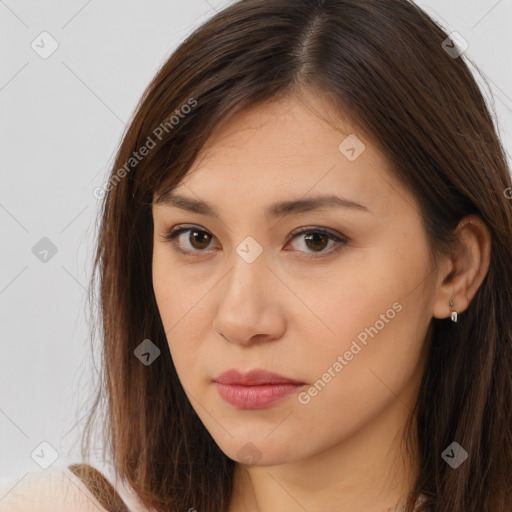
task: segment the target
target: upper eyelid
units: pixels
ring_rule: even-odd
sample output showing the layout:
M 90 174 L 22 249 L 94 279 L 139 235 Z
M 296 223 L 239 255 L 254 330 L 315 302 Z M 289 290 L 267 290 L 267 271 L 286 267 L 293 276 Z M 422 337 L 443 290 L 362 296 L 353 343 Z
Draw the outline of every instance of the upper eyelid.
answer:
M 188 253 L 207 253 L 209 249 L 200 250 L 181 249 L 177 241 L 178 237 L 190 230 L 195 230 L 207 233 L 214 238 L 218 238 L 208 230 L 196 225 L 179 224 L 174 227 L 164 231 L 163 237 L 178 247 L 181 252 Z M 328 228 L 310 225 L 294 229 L 290 234 L 289 242 L 298 236 L 306 234 L 309 232 L 319 232 L 329 236 L 332 241 L 339 245 L 344 245 L 349 242 L 349 238 L 343 234 L 335 232 Z M 327 254 L 331 251 L 325 251 L 317 253 L 320 255 L 323 254 Z M 171 240 L 169 235 L 175 235 Z
M 290 234 L 290 236 L 301 234 L 308 231 L 315 232 L 321 232 L 340 238 L 347 239 L 347 237 L 341 233 L 333 232 L 332 229 L 319 226 L 305 226 L 294 229 Z M 198 225 L 183 225 L 179 224 L 172 228 L 164 232 L 167 234 L 175 233 L 179 231 L 184 232 L 195 229 L 199 231 L 205 232 L 211 235 L 213 238 L 218 238 L 208 230 Z

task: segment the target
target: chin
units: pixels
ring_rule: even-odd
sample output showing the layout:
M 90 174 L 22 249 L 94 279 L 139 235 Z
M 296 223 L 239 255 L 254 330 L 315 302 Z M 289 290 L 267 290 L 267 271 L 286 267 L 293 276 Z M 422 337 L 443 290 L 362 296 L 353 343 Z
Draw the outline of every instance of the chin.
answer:
M 226 456 L 241 464 L 252 466 L 271 466 L 283 464 L 296 461 L 302 458 L 297 446 L 297 441 L 289 440 L 285 445 L 282 441 L 278 442 L 277 439 L 264 438 L 269 433 L 263 433 L 260 435 L 252 437 L 245 436 L 238 438 L 236 437 L 232 438 L 226 443 L 219 444 L 219 446 Z

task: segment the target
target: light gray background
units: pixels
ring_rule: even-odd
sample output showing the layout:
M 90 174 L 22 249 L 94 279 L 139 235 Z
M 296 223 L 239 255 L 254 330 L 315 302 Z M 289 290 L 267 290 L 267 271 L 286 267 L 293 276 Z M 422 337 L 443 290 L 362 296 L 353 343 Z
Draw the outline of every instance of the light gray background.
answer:
M 30 454 L 45 440 L 59 453 L 52 468 L 80 460 L 78 440 L 82 429 L 93 372 L 86 315 L 85 291 L 90 275 L 98 202 L 92 191 L 104 183 L 125 126 L 144 88 L 170 53 L 194 28 L 230 1 L 212 0 L 101 0 L 44 1 L 0 0 L 0 156 L 0 219 L 2 247 L 0 273 L 0 484 L 17 479 L 29 472 L 41 470 Z M 512 62 L 511 53 L 512 0 L 422 0 L 417 2 L 449 31 L 457 31 L 470 43 L 466 53 L 475 61 L 489 82 L 491 92 L 483 91 L 495 104 L 498 126 L 509 157 L 512 152 Z M 45 30 L 58 42 L 58 48 L 47 60 L 40 57 L 30 45 Z M 50 238 L 58 252 L 44 264 L 31 251 L 42 237 Z

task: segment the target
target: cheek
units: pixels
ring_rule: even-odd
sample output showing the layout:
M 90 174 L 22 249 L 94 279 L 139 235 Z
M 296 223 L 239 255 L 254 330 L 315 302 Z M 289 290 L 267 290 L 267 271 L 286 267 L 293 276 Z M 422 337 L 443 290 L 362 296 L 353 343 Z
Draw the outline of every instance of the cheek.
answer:
M 417 254 L 407 253 L 407 261 L 401 261 L 392 253 L 382 253 L 379 259 L 372 255 L 372 264 L 361 266 L 366 269 L 364 273 L 348 272 L 337 280 L 344 285 L 332 285 L 325 289 L 325 295 L 315 301 L 321 317 L 330 328 L 326 336 L 316 337 L 316 343 L 301 355 L 302 359 L 310 361 L 309 381 L 312 385 L 303 396 L 302 403 L 308 402 L 307 408 L 324 408 L 333 403 L 340 404 L 340 413 L 346 423 L 369 415 L 402 390 L 412 378 L 421 361 L 423 345 L 430 320 L 428 313 L 431 293 L 428 277 L 428 263 L 419 248 Z M 340 417 L 335 413 L 329 421 L 340 421 Z
M 387 340 L 378 344 L 377 349 L 385 344 L 387 349 L 392 351 L 401 347 L 410 345 L 411 341 L 419 335 L 418 331 L 429 318 L 425 313 L 430 302 L 432 293 L 428 277 L 431 270 L 425 240 L 418 238 L 413 244 L 396 238 L 391 242 L 383 243 L 379 252 L 375 248 L 357 252 L 357 257 L 344 261 L 344 265 L 339 275 L 331 283 L 321 299 L 324 305 L 325 317 L 335 333 L 331 338 L 337 338 L 349 345 L 353 339 L 358 339 L 364 347 L 365 340 L 368 347 L 370 340 Z
M 187 285 L 180 277 L 180 273 L 174 265 L 170 265 L 165 256 L 154 252 L 152 272 L 153 276 L 153 290 L 173 361 L 181 381 L 182 376 L 187 378 L 187 374 L 181 370 L 187 367 L 198 353 L 204 321 L 204 303 L 201 299 L 205 292 L 198 283 Z
M 307 344 L 312 343 L 323 349 L 340 351 L 349 350 L 352 340 L 358 336 L 362 344 L 370 335 L 366 330 L 377 324 L 378 332 L 390 331 L 389 325 L 396 322 L 400 315 L 397 310 L 402 309 L 401 300 L 406 293 L 407 287 L 403 274 L 397 275 L 397 269 L 390 266 L 385 258 L 377 259 L 368 253 L 367 259 L 364 254 L 358 253 L 357 268 L 345 259 L 336 272 L 303 280 L 300 287 L 294 287 L 298 295 L 308 307 L 309 311 L 299 305 L 294 313 L 293 322 L 306 328 L 310 327 L 310 333 L 302 338 Z M 364 265 L 364 261 L 372 257 L 372 264 Z

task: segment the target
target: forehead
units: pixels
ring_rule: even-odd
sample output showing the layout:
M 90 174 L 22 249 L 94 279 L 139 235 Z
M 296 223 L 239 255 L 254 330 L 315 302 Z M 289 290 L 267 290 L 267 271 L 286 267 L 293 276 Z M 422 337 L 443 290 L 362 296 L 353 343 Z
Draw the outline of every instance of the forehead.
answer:
M 295 199 L 309 195 L 336 193 L 364 204 L 372 203 L 373 209 L 384 211 L 396 203 L 397 195 L 403 198 L 406 193 L 390 173 L 387 160 L 369 140 L 350 125 L 347 118 L 334 113 L 331 103 L 321 96 L 310 93 L 300 97 L 294 95 L 271 101 L 243 110 L 222 124 L 204 146 L 200 154 L 183 180 L 174 190 L 190 196 L 193 190 L 193 195 L 216 202 L 243 198 L 245 209 L 252 203 L 257 206 L 285 199 Z
M 238 157 L 244 159 L 239 150 L 259 156 L 257 161 L 280 160 L 299 162 L 315 161 L 319 157 L 340 156 L 339 145 L 347 136 L 353 135 L 354 130 L 347 117 L 334 114 L 333 103 L 328 101 L 327 97 L 309 92 L 290 95 L 247 108 L 222 123 L 203 147 L 200 156 L 191 170 L 199 167 L 201 158 L 208 159 L 210 163 L 218 157 L 222 159 L 227 156 L 231 159 Z M 383 158 L 374 151 L 372 157 Z M 359 135 L 360 139 L 367 137 Z

